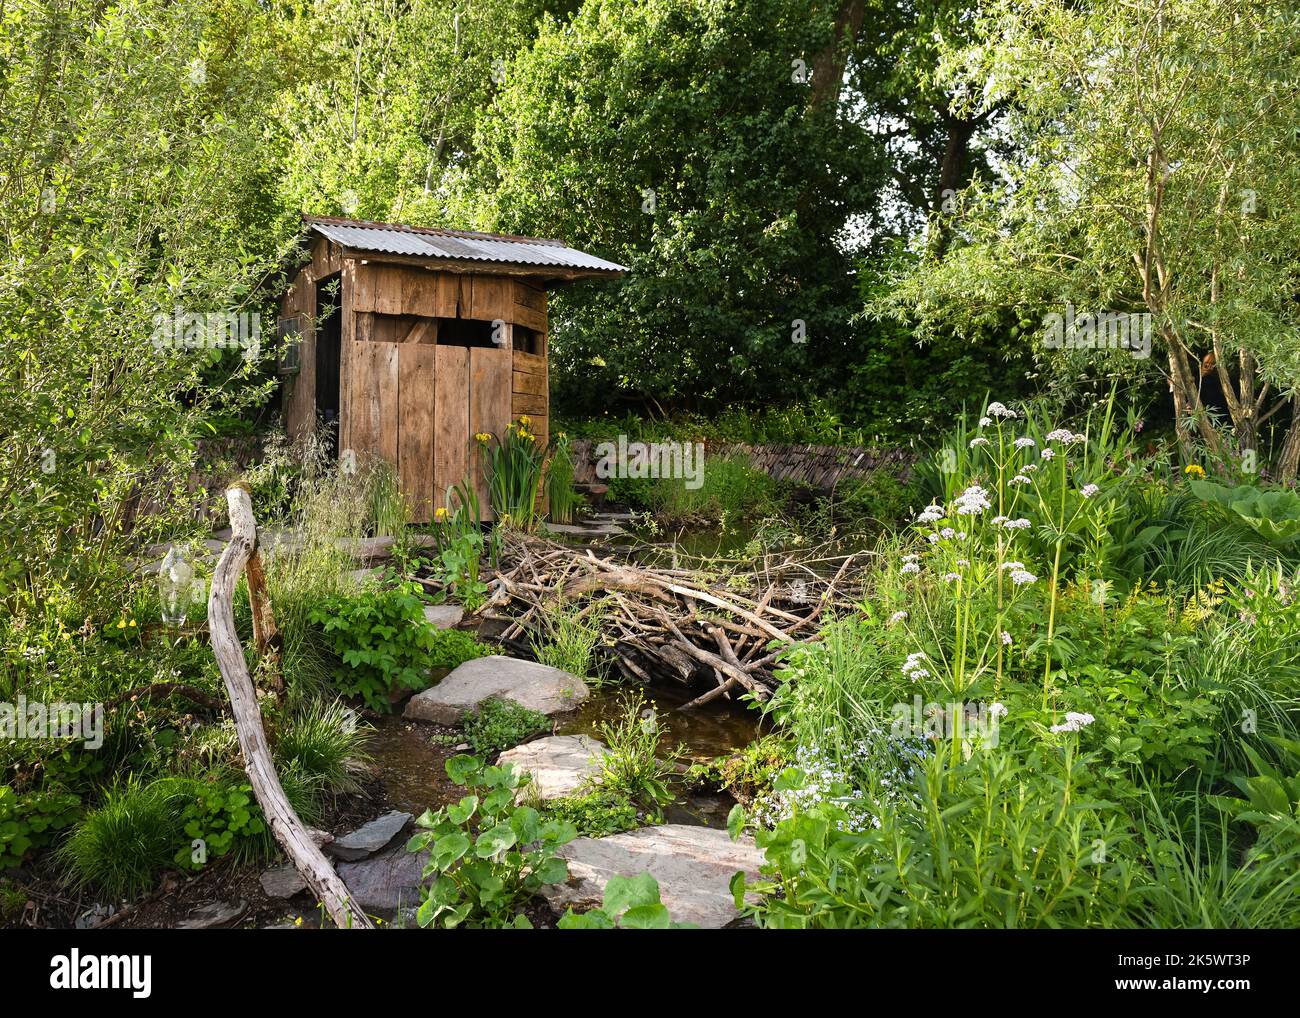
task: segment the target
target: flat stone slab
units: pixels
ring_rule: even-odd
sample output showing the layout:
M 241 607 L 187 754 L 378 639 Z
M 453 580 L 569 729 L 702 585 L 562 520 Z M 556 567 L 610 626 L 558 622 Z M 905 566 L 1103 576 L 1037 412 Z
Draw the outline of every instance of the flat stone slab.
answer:
M 626 532 L 618 525 L 611 523 L 603 523 L 591 525 L 569 524 L 547 524 L 547 530 L 554 533 L 571 536 L 590 537 L 600 537 L 617 536 Z
M 449 605 L 430 605 L 423 609 L 425 619 L 436 629 L 451 629 L 459 625 L 464 616 L 464 610 L 461 606 Z
M 557 853 L 568 862 L 570 874 L 568 884 L 548 885 L 541 890 L 554 909 L 561 913 L 570 906 L 579 911 L 600 905 L 607 880 L 614 875 L 633 876 L 649 871 L 659 883 L 661 899 L 674 921 L 692 923 L 702 928 L 720 928 L 739 917 L 729 887 L 733 875 L 740 870 L 757 879 L 764 855 L 747 836 L 733 842 L 726 830 L 683 825 L 662 825 L 602 838 L 580 838 L 560 848 Z
M 187 918 L 177 924 L 176 929 L 210 929 L 228 925 L 239 919 L 246 910 L 244 901 L 240 900 L 236 902 L 216 901 L 200 907 Z
M 511 764 L 519 771 L 524 771 L 532 774 L 532 781 L 518 792 L 517 798 L 527 800 L 533 797 L 549 800 L 571 795 L 579 791 L 588 780 L 600 774 L 599 758 L 610 752 L 602 743 L 585 735 L 548 736 L 500 753 L 499 764 Z
M 391 811 L 365 824 L 353 832 L 333 840 L 324 847 L 325 852 L 341 860 L 354 861 L 367 857 L 387 846 L 412 818 L 412 814 L 399 811 Z
M 287 899 L 305 890 L 308 886 L 306 881 L 292 863 L 288 863 L 265 871 L 258 877 L 263 890 L 270 898 Z
M 340 578 L 342 585 L 346 587 L 361 588 L 371 583 L 382 575 L 382 570 L 377 568 L 369 568 L 351 571 L 341 574 Z
M 589 689 L 581 679 L 564 671 L 534 662 L 494 655 L 463 662 L 434 686 L 415 695 L 408 702 L 404 712 L 406 718 L 453 726 L 459 724 L 464 713 L 476 709 L 485 700 L 492 697 L 504 698 L 549 716 L 573 710 L 589 696 Z
M 356 903 L 365 909 L 392 912 L 403 906 L 419 905 L 421 899 L 420 888 L 423 867 L 429 856 L 429 852 L 414 853 L 407 851 L 404 840 L 379 853 L 361 861 L 340 863 L 335 870 L 352 893 Z

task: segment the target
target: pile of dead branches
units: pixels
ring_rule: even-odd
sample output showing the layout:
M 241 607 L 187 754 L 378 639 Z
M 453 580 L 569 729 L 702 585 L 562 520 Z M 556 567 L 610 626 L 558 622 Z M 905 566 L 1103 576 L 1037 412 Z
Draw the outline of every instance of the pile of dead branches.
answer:
M 489 598 L 481 614 L 504 625 L 498 638 L 507 647 L 526 649 L 544 630 L 545 616 L 557 600 L 589 599 L 582 612 L 599 612 L 611 661 L 627 680 L 647 684 L 674 682 L 705 690 L 684 706 L 695 707 L 722 696 L 745 693 L 765 701 L 778 685 L 773 673 L 782 650 L 795 641 L 815 639 L 820 617 L 849 610 L 861 595 L 860 577 L 866 553 L 835 554 L 828 548 L 769 555 L 756 562 L 722 565 L 713 559 L 691 567 L 667 568 L 638 562 L 636 548 L 583 549 L 517 533 L 504 539 L 497 570 L 488 582 Z

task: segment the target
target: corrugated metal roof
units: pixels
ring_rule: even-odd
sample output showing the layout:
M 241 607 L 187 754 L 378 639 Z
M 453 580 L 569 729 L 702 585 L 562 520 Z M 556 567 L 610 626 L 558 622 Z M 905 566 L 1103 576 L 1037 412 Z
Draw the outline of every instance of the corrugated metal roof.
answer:
M 626 267 L 566 246 L 557 240 L 413 227 L 391 224 L 305 217 L 308 227 L 335 242 L 357 250 L 425 258 L 480 261 L 601 273 L 623 273 L 628 271 Z

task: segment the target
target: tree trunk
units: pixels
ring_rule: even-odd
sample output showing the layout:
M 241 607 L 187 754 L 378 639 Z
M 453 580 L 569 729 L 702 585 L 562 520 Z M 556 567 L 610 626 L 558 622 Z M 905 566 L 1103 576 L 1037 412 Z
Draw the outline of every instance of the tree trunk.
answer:
M 212 581 L 208 612 L 211 644 L 231 701 L 233 717 L 251 786 L 276 839 L 326 909 L 334 923 L 341 928 L 373 928 L 368 916 L 351 901 L 351 894 L 297 816 L 280 783 L 267 742 L 255 688 L 235 628 L 232 605 L 237 580 L 256 548 L 256 528 L 249 494 L 241 488 L 231 488 L 226 491 L 233 537 L 220 557 Z
M 1300 392 L 1292 398 L 1291 412 L 1292 416 L 1277 464 L 1278 481 L 1287 484 L 1295 484 L 1300 466 Z
M 857 37 L 863 23 L 865 11 L 865 0 L 842 0 L 835 17 L 833 35 L 828 44 L 814 56 L 809 109 L 815 111 L 828 107 L 833 111 L 838 102 L 849 49 Z

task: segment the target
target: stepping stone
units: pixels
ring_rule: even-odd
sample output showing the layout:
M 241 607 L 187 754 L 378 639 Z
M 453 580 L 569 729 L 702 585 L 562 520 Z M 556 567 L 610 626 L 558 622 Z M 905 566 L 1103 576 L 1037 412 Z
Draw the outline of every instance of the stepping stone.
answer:
M 726 830 L 682 825 L 662 825 L 602 838 L 580 838 L 560 848 L 557 853 L 569 863 L 570 878 L 566 884 L 546 885 L 541 892 L 559 914 L 571 906 L 578 912 L 600 905 L 607 880 L 614 875 L 632 876 L 649 871 L 659 883 L 661 899 L 674 921 L 692 923 L 703 928 L 721 928 L 738 917 L 729 885 L 735 872 L 742 870 L 756 879 L 765 856 L 748 837 L 733 842 Z
M 382 575 L 382 570 L 375 568 L 355 570 L 340 575 L 342 586 L 358 588 L 365 586 Z
M 339 859 L 350 861 L 359 860 L 371 855 L 388 845 L 412 818 L 412 814 L 399 811 L 391 811 L 367 823 L 351 833 L 332 841 L 325 846 L 325 852 Z
M 498 764 L 512 764 L 519 771 L 526 771 L 532 775 L 532 781 L 518 792 L 516 798 L 524 802 L 536 796 L 546 800 L 572 795 L 600 773 L 599 758 L 610 752 L 603 744 L 587 736 L 579 735 L 547 737 L 523 744 L 500 754 Z
M 430 605 L 423 609 L 425 618 L 435 629 L 453 629 L 463 620 L 464 611 L 462 607 L 454 605 Z
M 177 929 L 206 929 L 215 928 L 233 922 L 243 915 L 246 910 L 244 901 L 240 900 L 234 903 L 218 901 L 210 903 L 199 908 L 186 919 L 177 924 Z
M 264 892 L 268 897 L 286 899 L 305 890 L 309 885 L 292 863 L 285 864 L 268 870 L 260 875 L 259 881 Z
M 363 909 L 393 911 L 402 906 L 418 905 L 420 901 L 420 886 L 423 867 L 429 856 L 429 852 L 414 853 L 407 851 L 404 840 L 381 852 L 361 861 L 340 863 L 335 870 L 352 893 L 355 902 Z
M 589 689 L 581 679 L 564 671 L 534 662 L 494 655 L 463 662 L 434 686 L 415 695 L 408 701 L 404 714 L 405 718 L 428 721 L 449 726 L 458 725 L 465 711 L 476 710 L 483 701 L 492 697 L 508 699 L 549 716 L 573 710 L 589 696 Z
M 553 533 L 570 536 L 595 537 L 617 536 L 626 532 L 615 524 L 578 525 L 562 524 L 547 524 L 547 530 Z

